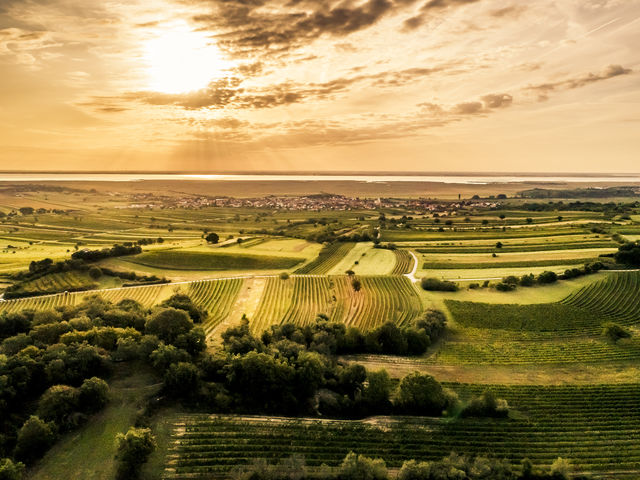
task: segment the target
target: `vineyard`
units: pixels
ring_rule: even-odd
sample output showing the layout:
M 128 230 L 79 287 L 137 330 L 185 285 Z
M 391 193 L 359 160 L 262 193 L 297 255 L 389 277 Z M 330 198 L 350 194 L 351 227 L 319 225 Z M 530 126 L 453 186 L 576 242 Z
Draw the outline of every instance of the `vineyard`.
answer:
M 399 275 L 406 274 L 410 273 L 413 267 L 414 260 L 410 253 L 406 250 L 396 249 L 394 252 L 396 259 L 396 264 L 394 268 L 391 273 L 393 275 Z
M 330 319 L 366 329 L 375 327 L 387 321 L 403 324 L 418 316 L 422 310 L 420 301 L 414 288 L 408 280 L 402 277 L 359 277 L 362 286 L 359 292 L 354 291 L 349 278 L 344 276 L 313 277 L 309 276 L 297 276 L 284 280 L 277 278 L 269 278 L 260 302 L 251 322 L 252 331 L 259 332 L 271 325 L 286 322 L 292 322 L 300 325 L 310 322 L 320 313 L 327 315 Z
M 605 279 L 583 288 L 559 302 L 555 303 L 521 305 L 517 304 L 492 304 L 475 302 L 445 301 L 447 307 L 458 324 L 464 327 L 491 329 L 518 330 L 545 333 L 553 332 L 564 336 L 597 335 L 601 333 L 603 324 L 612 320 L 629 325 L 637 323 L 640 316 L 640 272 L 610 273 Z
M 338 244 L 334 242 L 323 247 L 318 256 L 318 257 L 311 262 L 299 268 L 294 272 L 297 274 L 325 274 L 338 264 L 343 257 L 354 247 L 354 243 L 343 242 Z
M 612 274 L 596 283 L 584 287 L 560 302 L 563 304 L 594 312 L 606 319 L 627 324 L 637 323 L 640 319 L 640 272 L 621 272 L 623 273 Z
M 175 286 L 168 284 L 161 284 L 159 285 L 154 285 L 108 289 L 96 291 L 80 292 L 76 292 L 8 300 L 0 303 L 0 312 L 16 312 L 24 309 L 43 310 L 52 309 L 58 306 L 71 305 L 75 305 L 88 296 L 98 294 L 107 300 L 116 303 L 124 299 L 131 299 L 141 303 L 144 307 L 149 308 L 167 298 L 174 293 Z
M 303 455 L 309 466 L 338 465 L 349 451 L 384 459 L 388 466 L 397 468 L 406 460 L 414 458 L 421 461 L 439 459 L 453 452 L 469 455 L 490 455 L 517 463 L 527 456 L 537 466 L 548 466 L 559 456 L 569 459 L 578 471 L 626 471 L 640 469 L 640 384 L 582 386 L 490 386 L 498 397 L 506 399 L 511 407 L 510 419 L 378 417 L 367 422 L 269 417 L 245 417 L 226 415 L 186 414 L 175 418 L 164 479 L 203 478 L 226 474 L 234 466 L 248 463 L 253 458 L 265 458 L 273 463 L 293 454 Z M 481 393 L 486 385 L 449 384 L 463 399 Z
M 234 279 L 200 281 L 189 283 L 186 292 L 195 303 L 206 309 L 208 313 L 208 317 L 203 327 L 208 337 L 215 327 L 225 320 L 229 314 L 243 284 L 244 280 L 240 278 Z

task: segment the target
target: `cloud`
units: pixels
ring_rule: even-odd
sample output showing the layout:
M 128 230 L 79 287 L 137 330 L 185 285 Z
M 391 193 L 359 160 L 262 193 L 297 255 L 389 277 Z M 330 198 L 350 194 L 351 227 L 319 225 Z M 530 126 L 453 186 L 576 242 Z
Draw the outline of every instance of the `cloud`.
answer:
M 422 26 L 434 11 L 443 10 L 452 7 L 461 6 L 478 2 L 481 0 L 430 0 L 423 4 L 418 14 L 406 20 L 403 25 L 405 31 L 410 31 Z
M 156 92 L 132 92 L 123 96 L 120 100 L 131 101 L 138 101 L 152 105 L 167 105 L 181 107 L 185 109 L 214 109 L 230 107 L 240 109 L 265 109 L 312 100 L 327 100 L 335 94 L 348 91 L 354 84 L 367 83 L 376 87 L 394 87 L 437 73 L 447 71 L 450 67 L 453 74 L 459 71 L 454 69 L 457 63 L 430 67 L 417 67 L 394 71 L 387 71 L 371 74 L 362 74 L 349 77 L 341 77 L 325 82 L 310 82 L 305 84 L 292 82 L 287 82 L 249 89 L 243 86 L 245 79 L 240 76 L 233 76 L 214 81 L 206 88 L 198 91 L 181 94 L 168 94 Z M 258 63 L 238 68 L 237 71 L 261 71 L 262 65 Z
M 366 0 L 358 4 L 347 1 L 308 1 L 302 0 L 285 2 L 281 1 L 251 0 L 229 0 L 213 4 L 213 13 L 196 15 L 192 19 L 209 31 L 221 32 L 215 36 L 219 45 L 229 53 L 236 56 L 269 55 L 307 45 L 322 36 L 344 37 L 372 26 L 386 16 L 403 9 L 417 0 Z
M 570 90 L 586 86 L 590 84 L 625 75 L 632 73 L 632 69 L 626 68 L 620 65 L 610 65 L 599 73 L 590 73 L 576 77 L 554 82 L 542 83 L 526 87 L 526 90 L 536 92 L 540 101 L 546 100 L 550 92 L 558 90 Z

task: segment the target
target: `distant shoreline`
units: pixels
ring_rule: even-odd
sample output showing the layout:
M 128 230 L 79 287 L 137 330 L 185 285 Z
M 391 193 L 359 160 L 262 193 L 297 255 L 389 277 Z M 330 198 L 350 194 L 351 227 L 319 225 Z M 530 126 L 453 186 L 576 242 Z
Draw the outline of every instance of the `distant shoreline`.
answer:
M 310 183 L 348 183 L 353 182 L 370 184 L 399 183 L 466 185 L 517 184 L 528 185 L 538 185 L 585 184 L 589 185 L 600 184 L 640 184 L 640 174 L 505 174 L 473 174 L 469 172 L 462 174 L 455 173 L 433 174 L 383 174 L 379 173 L 373 174 L 295 174 L 253 173 L 231 174 L 155 173 L 127 173 L 61 172 L 52 173 L 19 172 L 0 173 L 0 183 L 46 182 L 159 182 L 258 182 L 267 183 L 276 182 L 291 183 L 295 182 Z

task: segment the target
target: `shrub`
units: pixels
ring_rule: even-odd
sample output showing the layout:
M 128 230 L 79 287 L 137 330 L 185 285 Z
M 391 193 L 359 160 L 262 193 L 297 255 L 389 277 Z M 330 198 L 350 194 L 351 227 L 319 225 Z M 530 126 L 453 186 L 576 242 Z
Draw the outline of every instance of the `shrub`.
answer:
M 617 342 L 618 340 L 631 337 L 631 332 L 627 329 L 617 324 L 609 322 L 604 325 L 603 334 L 607 337 L 614 342 Z
M 0 459 L 0 480 L 22 480 L 25 468 L 24 464 L 20 462 L 15 462 L 8 458 Z
M 97 377 L 91 377 L 83 382 L 79 389 L 78 400 L 78 406 L 81 411 L 91 413 L 99 411 L 107 404 L 109 395 L 109 386 L 105 381 Z
M 356 278 L 353 278 L 351 284 L 352 282 L 352 287 L 355 292 L 357 292 L 361 290 L 362 285 L 360 280 Z
M 219 235 L 213 232 L 211 232 L 206 235 L 205 240 L 208 242 L 206 243 L 217 244 L 219 241 Z
M 519 285 L 522 286 L 526 287 L 533 286 L 535 283 L 535 276 L 532 274 L 526 274 L 521 277 L 519 281 Z
M 281 272 L 283 273 L 280 273 L 279 278 L 282 280 L 286 280 L 290 278 L 290 277 L 289 273 L 285 272 Z
M 562 457 L 558 457 L 552 464 L 550 470 L 551 475 L 555 478 L 566 479 L 570 478 L 570 473 L 572 469 L 570 462 Z
M 357 455 L 351 451 L 344 459 L 338 470 L 338 478 L 341 480 L 387 480 L 388 474 L 385 462 L 381 459 L 372 459 L 361 455 Z
M 39 458 L 51 447 L 55 440 L 55 435 L 53 425 L 45 422 L 36 416 L 31 416 L 23 425 L 18 432 L 15 450 L 15 456 L 20 460 L 30 463 Z
M 54 385 L 43 394 L 38 403 L 37 415 L 45 421 L 53 421 L 59 425 L 65 424 L 66 420 L 73 412 L 77 410 L 78 404 L 78 390 L 72 387 L 65 385 Z
M 541 284 L 548 284 L 556 282 L 558 279 L 558 277 L 556 273 L 551 271 L 543 271 L 545 272 L 540 273 L 537 278 L 537 282 Z
M 98 267 L 97 266 L 93 266 L 89 269 L 88 273 L 90 277 L 94 280 L 95 280 L 99 279 L 102 275 L 103 274 L 102 270 Z
M 458 287 L 456 283 L 448 281 L 443 281 L 436 278 L 423 278 L 421 281 L 421 286 L 424 290 L 431 291 L 447 291 L 454 292 L 458 290 Z
M 624 264 L 632 266 L 640 266 L 640 241 L 626 243 L 620 246 L 617 252 L 614 257 L 617 263 Z
M 506 292 L 515 290 L 516 289 L 516 285 L 511 283 L 505 283 L 504 281 L 496 284 L 495 286 L 498 291 Z
M 487 390 L 479 396 L 472 398 L 470 402 L 465 406 L 461 412 L 461 417 L 507 417 L 509 412 L 509 407 L 506 400 L 496 398 L 492 391 Z
M 137 478 L 141 467 L 147 460 L 156 447 L 155 439 L 150 429 L 130 427 L 126 434 L 118 434 L 116 437 L 116 446 L 117 450 L 116 457 L 118 461 L 117 478 L 122 480 L 127 479 Z

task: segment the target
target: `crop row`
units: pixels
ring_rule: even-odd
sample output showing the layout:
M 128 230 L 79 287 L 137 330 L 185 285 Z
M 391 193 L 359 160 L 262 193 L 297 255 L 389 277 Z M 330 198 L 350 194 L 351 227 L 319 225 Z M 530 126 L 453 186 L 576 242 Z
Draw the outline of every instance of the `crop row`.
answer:
M 570 459 L 578 470 L 599 471 L 640 470 L 640 384 L 584 386 L 490 386 L 497 396 L 509 402 L 512 414 L 506 419 L 379 417 L 365 421 L 351 421 L 194 414 L 178 416 L 175 420 L 172 438 L 166 463 L 165 478 L 191 478 L 225 473 L 231 468 L 259 457 L 273 462 L 296 453 L 303 455 L 310 466 L 337 465 L 349 451 L 384 459 L 389 467 L 399 467 L 406 459 L 435 460 L 454 452 L 470 455 L 491 455 L 517 462 L 527 457 L 539 466 L 548 466 L 559 456 Z M 464 399 L 482 392 L 486 385 L 447 384 Z
M 395 249 L 394 252 L 396 260 L 396 264 L 391 273 L 393 275 L 400 275 L 410 273 L 413 267 L 414 260 L 411 254 L 407 250 L 399 249 Z
M 252 318 L 252 330 L 260 332 L 270 325 L 285 322 L 300 324 L 308 323 L 321 313 L 327 315 L 331 320 L 338 321 L 366 329 L 375 327 L 387 321 L 403 324 L 415 318 L 421 311 L 421 303 L 414 288 L 405 277 L 359 277 L 361 288 L 357 292 L 353 287 L 349 277 L 339 276 L 314 277 L 310 276 L 295 276 L 288 279 L 269 278 L 257 309 Z
M 206 321 L 203 326 L 206 334 L 209 335 L 217 325 L 224 321 L 229 314 L 244 282 L 240 277 L 235 279 L 207 280 L 194 282 L 189 284 L 186 292 L 194 302 L 207 310 L 208 316 Z
M 340 243 L 333 243 L 325 246 L 320 252 L 318 256 L 311 262 L 299 268 L 294 272 L 297 274 L 326 274 L 352 249 L 355 244 L 347 242 L 342 242 Z

